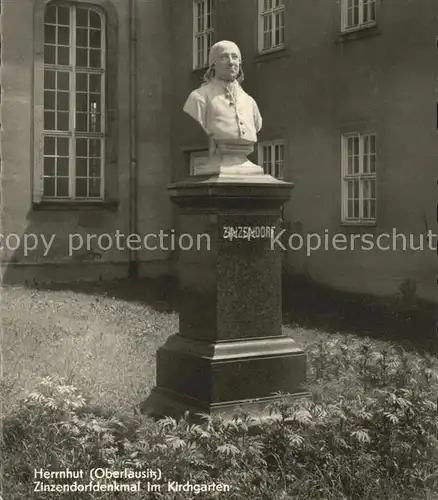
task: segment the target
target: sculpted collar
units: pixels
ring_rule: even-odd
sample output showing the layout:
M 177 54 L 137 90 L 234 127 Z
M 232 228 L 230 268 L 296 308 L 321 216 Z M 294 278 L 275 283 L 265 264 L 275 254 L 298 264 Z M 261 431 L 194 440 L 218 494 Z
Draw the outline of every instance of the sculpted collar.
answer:
M 234 95 L 236 95 L 236 93 L 240 87 L 239 81 L 235 80 L 228 82 L 215 77 L 210 81 L 212 82 L 217 86 L 221 87 L 224 91 L 225 92 L 230 92 Z

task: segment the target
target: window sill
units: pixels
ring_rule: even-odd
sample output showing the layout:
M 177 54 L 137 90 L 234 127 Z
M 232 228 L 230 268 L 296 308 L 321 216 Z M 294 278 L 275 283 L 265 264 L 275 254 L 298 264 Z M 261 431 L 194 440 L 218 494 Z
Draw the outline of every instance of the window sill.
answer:
M 372 36 L 376 36 L 381 35 L 381 31 L 378 27 L 376 23 L 371 24 L 362 26 L 355 28 L 350 29 L 342 32 L 338 35 L 337 40 L 338 43 L 343 43 L 345 42 Z
M 290 53 L 290 52 L 286 46 L 280 46 L 282 47 L 278 47 L 271 49 L 258 52 L 255 57 L 256 61 L 268 61 L 274 59 L 280 58 L 289 57 Z
M 375 221 L 369 221 L 371 222 L 363 221 L 352 221 L 350 222 L 343 222 L 339 225 L 342 227 L 349 228 L 371 227 L 377 227 L 377 222 Z
M 98 210 L 113 211 L 117 211 L 118 207 L 118 201 L 105 201 L 101 202 L 97 201 L 49 201 L 43 200 L 32 205 L 34 211 L 94 211 Z

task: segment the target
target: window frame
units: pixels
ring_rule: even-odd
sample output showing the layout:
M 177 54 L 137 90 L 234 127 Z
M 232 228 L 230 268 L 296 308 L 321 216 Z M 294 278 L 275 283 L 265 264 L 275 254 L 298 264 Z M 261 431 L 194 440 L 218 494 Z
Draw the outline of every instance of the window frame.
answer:
M 258 53 L 263 54 L 283 50 L 286 46 L 286 9 L 285 0 L 280 0 L 282 4 L 265 10 L 264 5 L 265 0 L 258 0 L 258 10 L 257 14 L 258 18 L 257 28 L 258 36 L 257 34 L 258 44 Z M 276 18 L 275 14 L 278 12 L 283 12 L 283 40 L 280 44 L 274 45 L 272 42 L 269 48 L 264 48 L 264 19 L 267 15 L 271 17 L 271 41 L 274 37 L 276 29 Z M 273 2 L 279 0 L 269 0 Z
M 108 86 L 115 76 L 117 71 L 117 41 L 118 37 L 117 22 L 117 14 L 107 0 L 82 0 L 76 4 L 62 0 L 37 0 L 34 19 L 35 25 L 34 63 L 34 99 L 33 132 L 34 137 L 33 162 L 33 203 L 37 205 L 44 203 L 53 203 L 61 205 L 102 204 L 116 199 L 118 189 L 112 180 L 110 187 L 111 193 L 108 192 L 108 161 L 117 176 L 117 166 L 116 121 L 116 85 L 111 84 L 112 97 L 109 96 Z M 45 31 L 45 19 L 46 9 L 52 6 L 66 6 L 72 9 L 82 8 L 91 9 L 97 12 L 101 19 L 101 71 L 102 75 L 101 96 L 101 130 L 98 134 L 77 132 L 75 137 L 73 129 L 62 135 L 69 138 L 70 146 L 70 155 L 69 174 L 76 171 L 71 169 L 71 165 L 76 165 L 76 159 L 71 152 L 75 142 L 72 137 L 100 139 L 101 155 L 101 167 L 100 196 L 73 197 L 69 186 L 69 197 L 54 197 L 44 196 L 44 136 L 58 136 L 57 131 L 44 131 L 44 72 L 47 68 L 44 59 Z M 76 92 L 72 82 L 74 69 L 71 63 L 69 66 L 56 66 L 61 71 L 69 71 L 70 111 L 72 95 Z M 84 67 L 79 71 L 88 74 L 96 72 Z M 112 52 L 111 68 L 108 63 L 108 51 Z M 70 17 L 70 44 L 72 37 L 72 21 Z M 72 174 L 69 178 L 69 183 L 75 183 L 75 178 Z M 70 45 L 70 51 L 75 52 L 75 46 Z M 92 178 L 87 171 L 87 179 Z M 75 110 L 70 115 L 76 115 Z M 107 78 L 111 73 L 111 79 Z
M 341 134 L 341 220 L 342 224 L 351 225 L 377 225 L 378 209 L 377 182 L 378 159 L 377 148 L 377 133 L 372 130 L 368 130 L 361 132 L 347 132 Z M 348 182 L 354 180 L 359 180 L 359 195 L 358 199 L 359 205 L 359 213 L 358 217 L 348 217 Z M 359 139 L 358 144 L 358 173 L 348 173 L 348 138 L 356 137 Z M 369 156 L 374 156 L 374 172 L 364 172 L 364 157 L 367 156 L 364 152 L 365 137 L 374 137 L 374 151 L 369 152 Z M 374 180 L 374 198 L 364 198 L 364 181 Z M 374 217 L 364 217 L 364 200 L 374 200 Z
M 192 0 L 192 41 L 193 45 L 192 50 L 192 69 L 194 70 L 206 69 L 208 66 L 208 59 L 210 47 L 215 43 L 216 23 L 216 0 Z M 198 18 L 197 13 L 197 8 L 199 4 L 204 4 L 204 9 L 203 22 L 205 27 L 207 24 L 207 19 L 210 15 L 210 27 L 197 32 L 197 22 Z M 199 47 L 198 43 L 199 39 L 202 39 L 205 47 L 204 52 L 204 58 L 201 64 L 198 64 L 198 59 Z M 212 7 L 209 13 L 207 6 Z M 210 35 L 210 46 L 208 43 L 208 38 Z
M 258 143 L 257 152 L 258 161 L 259 165 L 263 168 L 265 174 L 267 173 L 273 177 L 280 180 L 284 180 L 285 176 L 285 171 L 286 145 L 284 139 L 277 139 L 270 141 L 265 141 Z M 281 176 L 276 176 L 272 174 L 275 173 L 276 164 L 275 153 L 275 146 L 281 146 L 283 150 L 282 164 L 280 168 L 281 170 Z M 271 148 L 271 154 L 270 171 L 268 172 L 265 171 L 264 163 L 264 148 L 269 147 Z
M 378 4 L 377 0 L 358 0 L 359 17 L 357 25 L 350 26 L 346 23 L 348 23 L 348 14 L 349 6 L 348 4 L 349 0 L 341 0 L 341 33 L 347 33 L 374 27 L 377 25 L 378 9 Z M 363 22 L 363 7 L 364 3 L 370 4 L 374 3 L 374 9 L 375 19 L 369 21 Z

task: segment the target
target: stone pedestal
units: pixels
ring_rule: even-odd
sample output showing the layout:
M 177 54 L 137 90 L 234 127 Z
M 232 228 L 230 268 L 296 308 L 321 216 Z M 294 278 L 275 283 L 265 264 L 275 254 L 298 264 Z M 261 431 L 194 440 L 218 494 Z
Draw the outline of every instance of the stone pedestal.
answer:
M 295 396 L 305 395 L 303 385 L 306 377 L 306 357 L 293 340 L 282 333 L 281 284 L 281 249 L 270 240 L 279 230 L 280 209 L 285 201 L 289 199 L 293 185 L 260 173 L 245 177 L 223 167 L 217 175 L 193 177 L 169 187 L 172 199 L 179 207 L 179 234 L 191 234 L 194 246 L 189 250 L 179 250 L 180 311 L 179 332 L 169 338 L 157 353 L 157 384 L 142 409 L 151 415 L 180 417 L 187 409 L 193 413 L 225 413 L 231 415 L 240 407 L 260 414 L 264 406 L 279 396 L 274 393 L 282 392 Z M 210 248 L 207 250 L 207 238 L 202 234 L 209 234 Z M 190 238 L 184 237 L 184 245 L 188 244 Z

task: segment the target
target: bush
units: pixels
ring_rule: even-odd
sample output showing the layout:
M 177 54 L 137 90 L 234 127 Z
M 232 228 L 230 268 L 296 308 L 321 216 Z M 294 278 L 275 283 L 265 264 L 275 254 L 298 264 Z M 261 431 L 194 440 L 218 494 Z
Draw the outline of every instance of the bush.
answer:
M 251 432 L 251 417 L 241 412 L 230 421 L 205 415 L 201 424 L 192 424 L 187 417 L 178 421 L 168 418 L 156 423 L 146 418 L 128 422 L 107 412 L 92 410 L 75 388 L 49 378 L 43 379 L 37 391 L 29 395 L 14 415 L 5 417 L 3 449 L 6 499 L 36 498 L 32 491 L 33 469 L 78 470 L 88 471 L 93 467 L 107 467 L 111 470 L 161 469 L 161 485 L 171 481 L 198 483 L 223 483 L 231 485 L 231 491 L 224 493 L 176 493 L 171 491 L 111 494 L 81 494 L 79 498 L 155 499 L 174 500 L 187 498 L 246 500 L 316 499 L 327 500 L 407 499 L 433 498 L 432 493 L 438 486 L 438 413 L 437 409 L 438 365 L 436 357 L 411 354 L 387 344 L 346 338 L 318 341 L 309 347 L 309 388 L 313 398 L 293 401 L 279 400 L 268 409 L 281 417 L 263 423 L 258 433 Z M 78 494 L 44 493 L 44 499 L 78 498 Z

